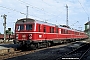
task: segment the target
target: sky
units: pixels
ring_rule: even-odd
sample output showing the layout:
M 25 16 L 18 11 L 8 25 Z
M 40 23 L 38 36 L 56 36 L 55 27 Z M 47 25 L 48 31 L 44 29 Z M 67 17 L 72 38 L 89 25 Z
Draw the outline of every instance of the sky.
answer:
M 31 18 L 43 21 L 46 21 L 53 24 L 62 25 L 66 25 L 67 11 L 66 7 L 65 7 L 67 4 L 68 8 L 68 25 L 72 28 L 79 30 L 82 30 L 82 32 L 85 28 L 84 24 L 87 22 L 88 22 L 88 17 L 90 17 L 90 0 L 0 0 L 0 15 L 2 15 L 6 14 L 7 15 L 6 19 L 7 17 L 6 21 L 7 25 L 6 23 L 6 29 L 11 28 L 12 28 L 13 33 L 15 28 L 15 23 L 17 20 L 18 19 L 25 18 L 27 13 L 27 6 L 29 6 L 28 9 L 28 17 Z M 3 33 L 4 33 L 4 29 L 3 22 L 4 22 L 3 17 L 0 16 L 0 32 Z

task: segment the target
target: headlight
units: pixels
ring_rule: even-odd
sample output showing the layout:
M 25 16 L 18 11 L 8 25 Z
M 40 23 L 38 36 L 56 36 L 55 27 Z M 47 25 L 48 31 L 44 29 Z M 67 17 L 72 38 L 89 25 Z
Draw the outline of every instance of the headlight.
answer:
M 18 34 L 16 34 L 16 39 L 18 39 Z
M 26 38 L 26 37 L 25 33 L 23 36 L 22 34 L 22 38 Z

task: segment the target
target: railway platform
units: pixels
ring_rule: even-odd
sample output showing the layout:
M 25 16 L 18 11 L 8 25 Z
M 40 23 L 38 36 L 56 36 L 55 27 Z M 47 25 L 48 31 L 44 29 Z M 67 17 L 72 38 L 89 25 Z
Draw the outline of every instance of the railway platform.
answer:
M 10 53 L 15 51 L 15 47 L 16 48 L 20 45 L 16 44 L 13 44 L 13 43 L 9 41 L 10 42 L 5 42 L 5 43 L 0 41 L 0 55 Z

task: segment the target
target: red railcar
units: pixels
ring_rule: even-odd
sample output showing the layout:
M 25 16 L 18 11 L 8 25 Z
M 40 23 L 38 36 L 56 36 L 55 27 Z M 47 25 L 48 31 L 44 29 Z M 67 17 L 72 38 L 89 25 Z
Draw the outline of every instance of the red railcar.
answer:
M 34 46 L 38 47 L 38 45 L 43 44 L 50 45 L 54 43 L 58 43 L 74 40 L 85 39 L 89 37 L 84 33 L 85 32 L 74 30 L 69 28 L 63 27 L 53 24 L 41 21 L 39 21 L 35 19 L 28 18 L 25 18 L 18 20 L 15 25 L 15 35 L 16 41 L 22 45 Z
M 10 37 L 8 33 L 6 36 L 6 39 L 15 39 L 15 35 L 10 35 Z M 4 34 L 0 34 L 0 39 L 3 40 L 4 40 Z

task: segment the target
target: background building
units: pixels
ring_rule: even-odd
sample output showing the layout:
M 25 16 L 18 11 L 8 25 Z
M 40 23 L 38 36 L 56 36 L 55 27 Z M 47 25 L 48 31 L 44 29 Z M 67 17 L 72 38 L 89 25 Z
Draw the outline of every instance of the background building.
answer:
M 87 33 L 90 39 L 90 21 L 86 23 L 85 25 L 85 29 L 86 35 Z

